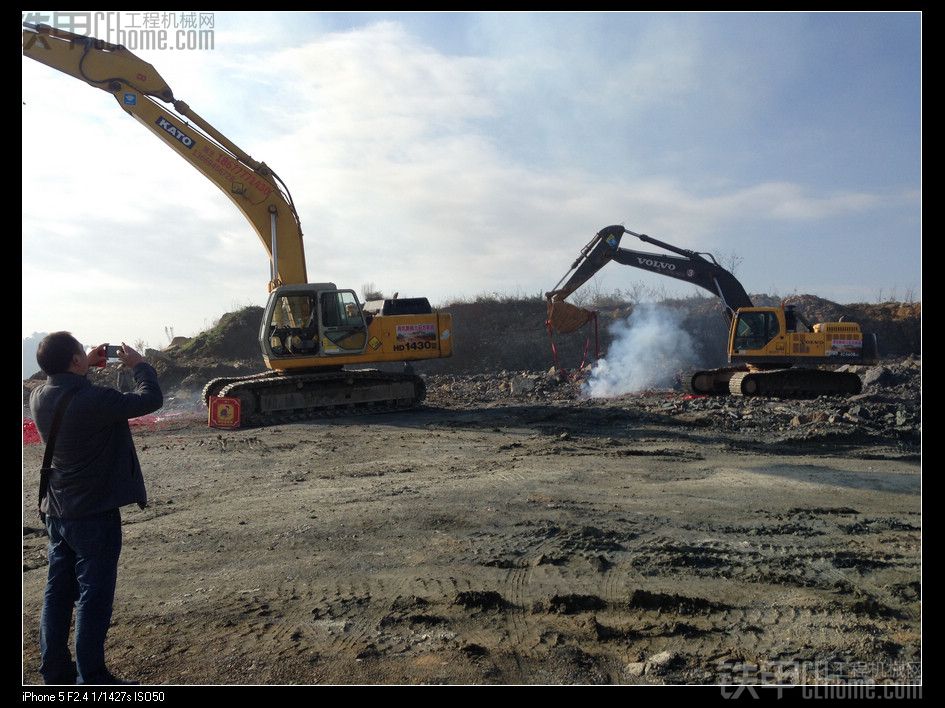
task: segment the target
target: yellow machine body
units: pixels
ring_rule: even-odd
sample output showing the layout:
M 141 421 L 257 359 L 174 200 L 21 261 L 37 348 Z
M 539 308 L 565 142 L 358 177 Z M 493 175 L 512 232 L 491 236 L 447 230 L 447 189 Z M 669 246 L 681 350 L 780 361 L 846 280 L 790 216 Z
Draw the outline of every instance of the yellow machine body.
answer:
M 798 331 L 797 322 L 790 322 L 784 307 L 750 307 L 739 309 L 732 321 L 729 337 L 729 360 L 735 362 L 763 365 L 837 364 L 857 362 L 863 359 L 864 349 L 864 338 L 859 324 L 850 322 L 835 322 L 813 324 L 810 331 Z

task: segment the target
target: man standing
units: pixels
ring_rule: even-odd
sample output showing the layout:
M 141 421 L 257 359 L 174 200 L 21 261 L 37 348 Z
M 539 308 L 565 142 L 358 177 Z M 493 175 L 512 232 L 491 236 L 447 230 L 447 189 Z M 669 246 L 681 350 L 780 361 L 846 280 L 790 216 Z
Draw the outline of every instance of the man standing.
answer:
M 34 390 L 30 398 L 31 413 L 43 440 L 47 442 L 60 397 L 73 389 L 77 390 L 62 415 L 56 438 L 46 494 L 40 505 L 46 516 L 49 567 L 40 627 L 41 661 L 40 671 L 46 684 L 130 684 L 113 676 L 105 664 L 104 645 L 111 618 L 121 543 L 120 507 L 135 502 L 143 509 L 147 502 L 146 489 L 127 420 L 160 409 L 163 399 L 155 371 L 140 354 L 124 343 L 118 351 L 118 358 L 133 371 L 135 387 L 129 394 L 93 385 L 85 378 L 89 368 L 106 362 L 106 348 L 104 344 L 86 354 L 81 344 L 68 332 L 55 332 L 42 339 L 37 352 L 37 362 L 47 377 L 46 383 Z M 75 664 L 71 659 L 68 639 L 74 605 L 76 609 Z

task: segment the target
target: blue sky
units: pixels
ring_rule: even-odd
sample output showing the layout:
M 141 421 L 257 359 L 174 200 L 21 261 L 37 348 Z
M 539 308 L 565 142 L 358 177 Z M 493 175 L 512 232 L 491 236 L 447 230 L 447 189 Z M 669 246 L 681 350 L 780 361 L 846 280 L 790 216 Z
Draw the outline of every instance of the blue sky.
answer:
M 184 101 L 250 154 L 272 166 L 289 185 L 302 218 L 310 278 L 360 290 L 363 283 L 440 303 L 488 292 L 537 294 L 551 287 L 598 228 L 615 223 L 684 247 L 742 258 L 737 274 L 749 292 L 812 293 L 842 302 L 874 301 L 881 293 L 920 296 L 921 15 L 914 13 L 484 13 L 217 13 L 212 51 L 141 51 Z M 123 113 L 106 94 L 24 58 L 23 63 L 23 212 L 24 334 L 70 328 L 83 342 L 143 339 L 153 346 L 166 344 L 165 326 L 191 336 L 229 309 L 265 302 L 268 263 L 251 229 L 223 195 Z M 640 283 L 687 295 L 686 285 L 613 264 L 600 273 L 594 287 L 608 291 Z M 56 284 L 36 294 L 35 282 Z

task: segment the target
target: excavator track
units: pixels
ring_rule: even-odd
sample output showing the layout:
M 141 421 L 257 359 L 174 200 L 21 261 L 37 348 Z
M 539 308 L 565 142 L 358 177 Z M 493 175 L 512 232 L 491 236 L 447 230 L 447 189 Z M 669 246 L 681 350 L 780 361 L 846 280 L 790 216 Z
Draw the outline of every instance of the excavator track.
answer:
M 209 406 L 209 398 L 218 396 L 221 390 L 226 386 L 234 382 L 266 378 L 269 378 L 278 375 L 271 371 L 266 371 L 260 373 L 246 376 L 224 377 L 218 377 L 210 380 L 204 387 L 202 391 L 202 401 L 205 406 Z
M 799 369 L 791 368 L 769 371 L 749 371 L 737 373 L 728 381 L 731 395 L 785 398 L 814 398 L 821 395 L 854 395 L 860 393 L 862 386 L 861 378 L 854 373 L 825 371 L 816 369 Z
M 684 388 L 687 393 L 699 395 L 729 395 L 730 391 L 729 384 L 732 377 L 739 372 L 747 372 L 747 367 L 743 365 L 706 370 L 700 370 L 690 371 L 684 383 Z
M 425 384 L 422 378 L 413 374 L 390 373 L 373 370 L 356 370 L 297 374 L 277 374 L 269 372 L 259 375 L 237 378 L 211 381 L 204 390 L 215 391 L 217 396 L 237 398 L 240 402 L 240 425 L 247 428 L 324 417 L 332 417 L 403 410 L 415 407 L 425 396 Z

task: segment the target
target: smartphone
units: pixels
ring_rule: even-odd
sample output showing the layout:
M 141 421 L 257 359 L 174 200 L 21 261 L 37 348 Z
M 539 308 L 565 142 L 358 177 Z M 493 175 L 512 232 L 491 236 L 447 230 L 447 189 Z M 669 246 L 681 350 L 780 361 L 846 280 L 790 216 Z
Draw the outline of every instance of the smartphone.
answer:
M 119 345 L 106 345 L 106 358 L 110 360 L 119 358 L 119 354 L 122 350 L 122 347 Z

